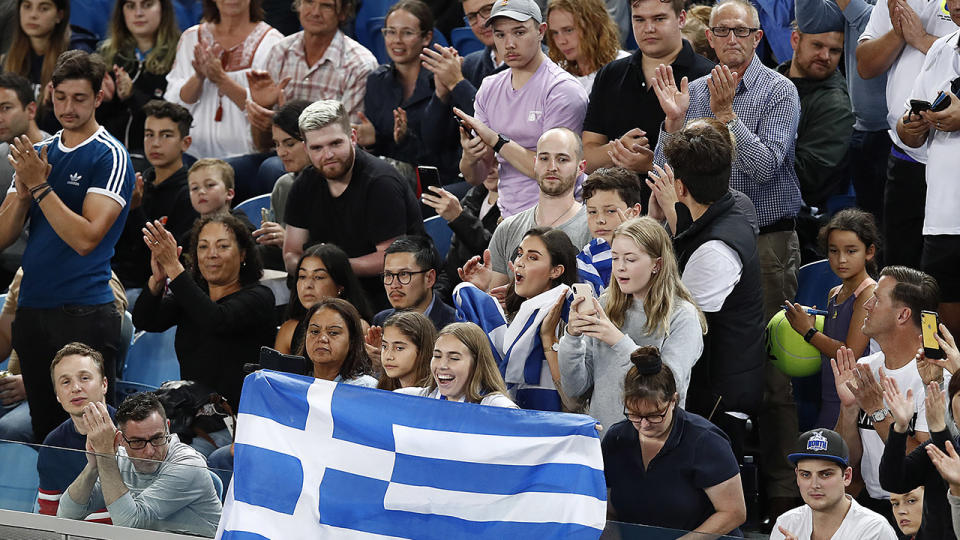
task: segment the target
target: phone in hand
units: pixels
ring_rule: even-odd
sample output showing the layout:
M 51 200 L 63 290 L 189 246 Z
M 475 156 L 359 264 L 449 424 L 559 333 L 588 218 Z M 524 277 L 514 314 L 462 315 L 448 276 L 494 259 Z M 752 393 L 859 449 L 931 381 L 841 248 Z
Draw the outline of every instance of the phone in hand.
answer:
M 920 100 L 912 99 L 909 101 L 910 105 L 910 115 L 919 115 L 919 113 L 923 111 L 927 111 L 931 109 L 931 103 L 924 100 Z
M 472 139 L 476 136 L 475 132 L 459 117 L 455 117 L 458 123 L 460 128 L 465 132 L 468 137 Z
M 572 287 L 574 294 L 574 300 L 579 297 L 584 298 L 584 301 L 579 304 L 577 308 L 577 313 L 586 313 L 592 311 L 594 308 L 592 300 L 594 296 L 594 291 L 592 285 L 584 283 L 575 283 Z
M 950 105 L 951 101 L 950 96 L 942 91 L 940 91 L 935 98 L 930 107 L 930 112 L 939 112 L 945 109 Z
M 430 192 L 429 188 L 430 186 L 441 187 L 441 183 L 438 170 L 436 167 L 430 166 L 418 166 L 417 169 L 418 191 L 418 197 L 423 193 Z
M 273 221 L 272 211 L 268 208 L 261 208 L 260 213 L 261 218 L 261 222 Z
M 945 357 L 945 352 L 941 349 L 936 337 L 939 326 L 939 318 L 936 312 L 925 310 L 921 312 L 921 324 L 924 353 L 925 357 L 933 359 L 941 359 Z

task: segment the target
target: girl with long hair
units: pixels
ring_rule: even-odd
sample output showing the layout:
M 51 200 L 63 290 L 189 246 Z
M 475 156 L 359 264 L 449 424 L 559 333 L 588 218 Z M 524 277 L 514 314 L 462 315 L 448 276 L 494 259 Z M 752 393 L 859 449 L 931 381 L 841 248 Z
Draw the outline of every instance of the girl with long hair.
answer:
M 572 397 L 584 396 L 592 392 L 589 413 L 607 427 L 624 419 L 620 399 L 621 383 L 629 365 L 623 359 L 639 346 L 656 346 L 665 362 L 677 377 L 678 405 L 683 408 L 692 368 L 702 353 L 706 322 L 688 290 L 681 281 L 670 237 L 662 226 L 650 217 L 630 219 L 619 225 L 614 234 L 611 247 L 612 275 L 605 294 L 599 299 L 577 297 L 571 306 L 566 333 L 560 341 L 559 360 L 562 388 Z
M 602 0 L 550 0 L 547 7 L 546 21 L 548 25 L 547 34 L 548 55 L 554 62 L 577 78 L 589 93 L 592 88 L 593 81 L 598 70 L 611 61 L 628 56 L 626 52 L 620 49 L 620 40 L 616 25 L 610 16 Z
M 408 387 L 395 390 L 403 393 L 453 401 L 462 401 L 484 405 L 513 408 L 518 408 L 509 397 L 492 352 L 487 334 L 478 325 L 468 322 L 451 323 L 442 329 L 434 345 L 430 369 L 431 377 L 426 387 Z
M 437 331 L 432 321 L 421 313 L 414 311 L 395 312 L 383 323 L 382 332 L 380 359 L 382 370 L 377 387 L 386 390 L 396 390 L 397 388 L 426 385 L 430 376 L 430 365 L 433 349 L 437 336 Z
M 144 127 L 145 116 L 141 109 L 148 101 L 163 97 L 167 84 L 166 77 L 173 65 L 180 35 L 177 25 L 172 0 L 117 0 L 109 23 L 107 39 L 101 44 L 98 51 L 111 68 L 116 87 L 112 99 L 104 101 L 98 109 L 98 121 L 128 149 L 135 166 L 139 170 L 147 165 L 144 154 Z

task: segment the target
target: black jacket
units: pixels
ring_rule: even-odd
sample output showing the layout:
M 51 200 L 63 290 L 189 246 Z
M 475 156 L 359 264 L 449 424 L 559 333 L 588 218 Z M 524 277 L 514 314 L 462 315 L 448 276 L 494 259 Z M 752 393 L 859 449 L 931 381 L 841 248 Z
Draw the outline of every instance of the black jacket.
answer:
M 765 360 L 763 305 L 761 293 L 761 278 L 757 244 L 757 234 L 750 217 L 737 202 L 733 192 L 729 191 L 709 208 L 698 220 L 691 222 L 687 219 L 678 222 L 678 233 L 674 242 L 681 273 L 695 250 L 707 241 L 720 240 L 737 252 L 743 265 L 741 277 L 718 312 L 705 313 L 709 331 L 704 337 L 703 354 L 692 371 L 686 406 L 686 410 L 709 417 L 719 399 L 718 411 L 736 411 L 752 414 L 759 412 L 763 394 L 763 364 Z M 686 213 L 678 212 L 680 218 Z
M 162 99 L 167 86 L 166 73 L 158 74 L 148 71 L 143 63 L 123 52 L 119 52 L 114 59 L 114 63 L 124 69 L 131 78 L 133 83 L 131 95 L 122 101 L 116 93 L 111 101 L 104 101 L 98 109 L 96 115 L 98 123 L 102 125 L 127 148 L 132 157 L 144 158 L 144 128 L 145 116 L 142 109 L 152 99 Z
M 921 526 L 914 540 L 952 540 L 956 538 L 953 528 L 951 509 L 947 499 L 947 485 L 928 457 L 926 450 L 927 444 L 934 444 L 945 452 L 945 443 L 951 438 L 948 430 L 930 433 L 930 440 L 915 448 L 910 454 L 906 454 L 906 444 L 908 433 L 898 433 L 891 427 L 884 449 L 879 468 L 879 481 L 883 489 L 895 493 L 906 493 L 920 486 L 924 486 L 923 515 Z M 955 446 L 958 441 L 952 441 Z
M 460 215 L 448 224 L 454 233 L 437 284 L 436 291 L 444 302 L 452 305 L 452 293 L 455 286 L 460 282 L 457 270 L 465 264 L 472 256 L 482 255 L 489 244 L 493 233 L 500 219 L 500 209 L 495 204 L 481 220 L 477 218 L 484 200 L 490 194 L 482 184 L 471 188 L 460 202 L 463 210 Z

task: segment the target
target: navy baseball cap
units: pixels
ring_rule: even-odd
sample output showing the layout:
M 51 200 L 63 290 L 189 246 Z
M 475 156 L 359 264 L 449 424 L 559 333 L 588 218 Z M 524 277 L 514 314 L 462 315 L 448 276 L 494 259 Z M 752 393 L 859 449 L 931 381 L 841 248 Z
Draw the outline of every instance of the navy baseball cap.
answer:
M 795 466 L 799 460 L 808 459 L 821 459 L 835 462 L 845 468 L 849 465 L 849 448 L 843 439 L 837 432 L 827 429 L 815 429 L 802 434 L 799 438 L 795 452 L 788 455 L 787 459 Z

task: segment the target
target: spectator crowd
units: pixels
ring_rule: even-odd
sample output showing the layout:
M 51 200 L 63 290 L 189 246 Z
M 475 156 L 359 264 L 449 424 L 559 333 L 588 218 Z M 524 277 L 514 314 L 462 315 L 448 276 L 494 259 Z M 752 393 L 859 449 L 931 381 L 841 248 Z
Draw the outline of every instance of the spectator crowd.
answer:
M 131 527 L 213 536 L 233 466 L 233 421 L 244 378 L 261 360 L 262 345 L 277 350 L 290 371 L 320 379 L 442 400 L 591 415 L 601 435 L 610 520 L 721 535 L 760 530 L 774 538 L 960 538 L 960 352 L 953 337 L 960 329 L 960 190 L 949 186 L 960 165 L 960 0 L 723 0 L 699 5 L 683 0 L 396 0 L 370 18 L 372 0 L 93 0 L 4 0 L 0 65 L 0 290 L 7 290 L 0 318 L 0 354 L 11 362 L 0 374 L 0 440 L 39 443 L 39 512 Z M 144 332 L 172 332 L 181 382 L 125 396 L 116 390 L 128 344 L 123 321 Z M 766 323 L 779 316 L 820 369 L 801 382 L 770 360 Z M 796 304 L 802 265 L 820 260 L 826 286 L 814 305 Z M 171 396 L 184 387 L 212 400 L 196 408 L 217 411 L 182 423 Z M 260 196 L 255 216 L 236 206 Z

